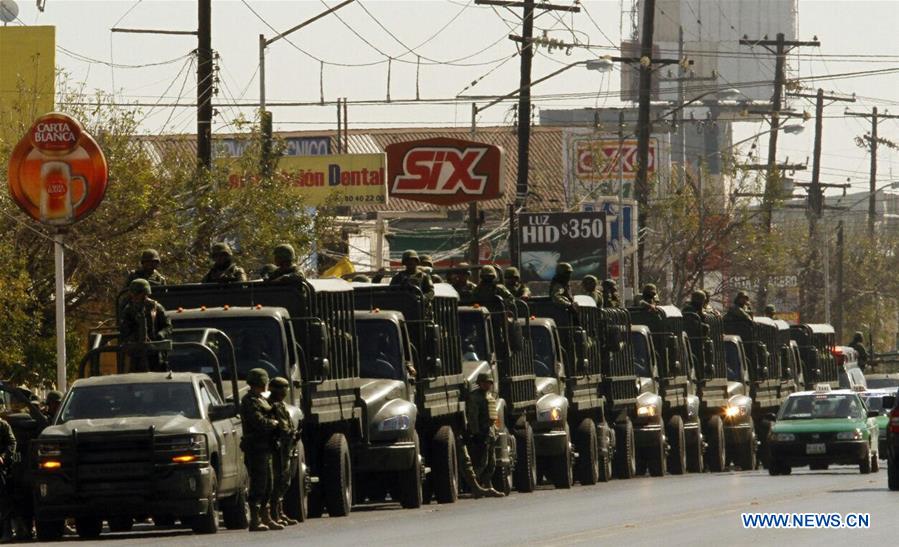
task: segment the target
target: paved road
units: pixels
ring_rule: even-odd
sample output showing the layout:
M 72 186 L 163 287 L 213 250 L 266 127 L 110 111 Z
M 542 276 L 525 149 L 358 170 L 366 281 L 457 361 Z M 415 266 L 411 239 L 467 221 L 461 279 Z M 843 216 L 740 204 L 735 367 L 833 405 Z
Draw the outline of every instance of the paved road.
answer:
M 194 536 L 179 530 L 158 530 L 144 526 L 126 535 L 103 534 L 108 546 L 161 544 L 180 545 L 244 545 L 250 542 L 271 545 L 295 545 L 301 542 L 317 546 L 403 546 L 509 545 L 514 544 L 555 545 L 745 545 L 788 544 L 792 547 L 843 544 L 894 545 L 896 535 L 895 512 L 899 494 L 887 491 L 885 470 L 873 475 L 859 475 L 857 468 L 839 467 L 826 471 L 795 470 L 792 476 L 771 478 L 765 471 L 641 478 L 561 491 L 545 488 L 531 494 L 513 494 L 508 499 L 460 500 L 457 504 L 440 506 L 433 504 L 419 510 L 404 510 L 389 504 L 355 508 L 350 518 L 316 519 L 284 531 L 259 533 L 223 531 L 216 536 Z M 741 523 L 741 512 L 869 512 L 871 517 L 869 530 L 744 530 Z

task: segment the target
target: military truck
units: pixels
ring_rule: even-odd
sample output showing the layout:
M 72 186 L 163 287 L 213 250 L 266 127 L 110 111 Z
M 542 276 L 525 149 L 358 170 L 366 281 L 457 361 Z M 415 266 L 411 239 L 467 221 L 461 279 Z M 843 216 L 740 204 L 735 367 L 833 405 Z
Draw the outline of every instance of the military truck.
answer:
M 606 400 L 603 394 L 602 349 L 606 340 L 598 340 L 593 337 L 600 329 L 599 311 L 592 299 L 584 300 L 575 309 L 558 305 L 548 297 L 532 297 L 528 302 L 534 317 L 530 320 L 529 333 L 534 347 L 537 396 L 537 420 L 534 431 L 538 471 L 558 488 L 570 488 L 575 479 L 584 484 L 593 484 L 599 481 L 608 481 L 612 474 L 615 442 L 615 435 L 609 427 L 606 417 Z M 622 439 L 627 435 L 626 425 L 621 426 L 626 429 Z
M 233 391 L 237 388 L 233 365 L 225 374 L 211 346 L 194 340 L 156 343 L 138 350 L 178 354 L 179 349 L 192 353 L 192 359 L 212 374 L 192 372 L 123 372 L 137 349 L 111 343 L 112 335 L 88 352 L 80 368 L 82 378 L 73 384 L 52 424 L 31 445 L 36 528 L 40 540 L 58 539 L 63 533 L 66 518 L 74 518 L 77 532 L 85 539 L 99 536 L 105 519 L 112 531 L 128 531 L 136 518 L 149 514 L 158 522 L 172 523 L 177 517 L 197 533 L 215 533 L 218 528 L 217 508 L 222 510 L 226 528 L 239 529 L 247 527 L 246 508 L 247 477 L 240 451 L 241 429 L 238 400 L 227 398 L 223 377 L 231 377 Z M 102 356 L 115 356 L 113 374 L 105 374 L 100 365 Z M 208 331 L 198 335 L 208 341 L 217 334 Z M 217 342 L 231 347 L 226 337 L 219 333 Z M 185 337 L 192 338 L 199 333 L 191 332 Z
M 361 391 L 366 381 L 359 376 L 359 360 L 353 312 L 353 292 L 350 284 L 336 278 L 278 283 L 255 282 L 231 284 L 202 284 L 162 286 L 153 288 L 153 297 L 167 308 L 176 328 L 215 328 L 224 332 L 233 341 L 237 356 L 237 375 L 241 380 L 250 369 L 261 368 L 290 382 L 286 401 L 293 416 L 298 417 L 302 410 L 302 450 L 298 449 L 291 464 L 291 484 L 285 498 L 285 513 L 292 517 L 319 516 L 326 510 L 332 516 L 344 516 L 350 513 L 354 498 L 353 450 L 360 459 L 371 446 L 366 410 Z M 399 449 L 412 453 L 415 449 L 406 442 Z M 303 475 L 307 464 L 310 478 Z
M 505 302 L 502 298 L 496 297 L 487 301 L 481 300 L 459 308 L 460 331 L 462 335 L 463 359 L 468 355 L 475 361 L 481 361 L 498 377 L 498 407 L 502 428 L 497 444 L 497 466 L 493 482 L 494 488 L 508 494 L 513 487 L 520 492 L 532 492 L 536 486 L 537 478 L 533 425 L 536 419 L 536 394 L 533 347 L 526 326 L 530 316 L 527 304 L 520 300 Z M 519 322 L 519 317 L 525 321 L 524 330 Z
M 420 442 L 420 454 L 429 470 L 423 485 L 423 502 L 428 504 L 433 497 L 439 503 L 454 503 L 458 497 L 459 479 L 456 440 L 465 430 L 465 398 L 467 380 L 462 367 L 458 312 L 458 294 L 449 284 L 439 283 L 434 285 L 434 298 L 427 298 L 418 288 L 365 284 L 354 284 L 354 307 L 359 311 L 392 310 L 402 315 L 410 343 L 411 358 L 414 368 L 414 399 L 417 410 L 415 426 Z
M 753 413 L 752 385 L 749 373 L 750 364 L 741 338 L 736 335 L 723 335 L 727 385 L 728 404 L 723 416 L 726 445 L 725 453 L 728 462 L 732 462 L 743 470 L 754 470 L 757 464 L 758 452 L 758 440 Z
M 632 340 L 636 360 L 651 365 L 642 367 L 642 374 L 648 374 L 656 391 L 645 391 L 638 397 L 637 420 L 635 424 L 638 452 L 638 475 L 648 471 L 653 476 L 662 476 L 668 471 L 674 474 L 683 474 L 687 469 L 702 470 L 702 428 L 700 422 L 700 400 L 696 393 L 697 378 L 686 330 L 685 320 L 679 309 L 673 306 L 657 306 L 653 309 L 641 307 L 629 308 L 632 324 Z M 718 427 L 717 420 L 710 418 L 712 425 Z M 716 436 L 723 439 L 723 431 Z
M 810 389 L 819 384 L 827 384 L 833 389 L 839 389 L 839 372 L 833 350 L 836 346 L 835 332 L 832 326 L 828 324 L 797 324 L 789 326 L 790 338 L 797 343 L 802 364 L 806 389 Z

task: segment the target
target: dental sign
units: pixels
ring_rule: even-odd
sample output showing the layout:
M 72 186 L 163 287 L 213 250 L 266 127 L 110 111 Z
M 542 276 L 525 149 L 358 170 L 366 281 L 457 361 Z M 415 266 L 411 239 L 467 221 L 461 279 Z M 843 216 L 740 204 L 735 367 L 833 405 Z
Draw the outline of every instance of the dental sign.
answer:
M 37 119 L 14 149 L 8 165 L 8 182 L 10 195 L 23 211 L 34 219 L 47 225 L 66 226 L 74 223 L 91 213 L 101 202 L 105 194 L 108 182 L 108 168 L 104 154 L 92 137 L 84 131 L 79 122 L 64 113 L 49 113 Z
M 388 189 L 390 197 L 447 206 L 471 202 L 496 199 L 502 196 L 503 151 L 499 147 L 483 143 L 449 138 L 435 138 L 418 141 L 396 143 L 386 146 L 388 162 Z

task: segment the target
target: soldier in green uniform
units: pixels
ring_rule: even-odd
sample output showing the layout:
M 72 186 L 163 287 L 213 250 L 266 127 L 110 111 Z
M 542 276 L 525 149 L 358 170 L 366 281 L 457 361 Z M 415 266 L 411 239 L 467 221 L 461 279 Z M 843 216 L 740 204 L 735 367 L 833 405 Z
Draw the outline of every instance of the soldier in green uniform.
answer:
M 549 288 L 549 294 L 554 304 L 564 307 L 571 308 L 575 308 L 574 300 L 569 289 L 569 284 L 573 270 L 572 266 L 568 263 L 564 262 L 557 263 L 555 274 L 551 281 Z
M 503 299 L 506 304 L 510 306 L 512 305 L 514 298 L 512 294 L 504 285 L 496 283 L 497 275 L 495 267 L 488 265 L 482 268 L 480 274 L 480 282 L 472 292 L 472 296 L 476 301 L 483 302 L 488 302 L 492 300 L 497 296 Z
M 132 360 L 132 371 L 159 371 L 163 369 L 158 352 L 148 352 L 140 346 L 148 342 L 154 342 L 167 339 L 171 336 L 172 324 L 163 306 L 154 300 L 150 299 L 151 289 L 150 283 L 143 279 L 136 279 L 129 284 L 129 299 L 122 309 L 119 324 L 119 343 L 136 345 L 129 354 Z
M 463 474 L 475 497 L 501 497 L 505 495 L 490 486 L 495 468 L 496 419 L 497 415 L 496 400 L 492 392 L 493 380 L 488 373 L 480 373 L 476 378 L 477 389 L 471 391 L 466 408 L 468 427 L 468 436 L 466 445 L 467 453 L 470 459 L 463 462 Z
M 776 319 L 776 307 L 772 304 L 767 304 L 764 310 L 764 315 L 769 318 L 772 319 Z
M 585 294 L 591 297 L 596 303 L 599 308 L 603 307 L 603 295 L 598 286 L 598 279 L 592 275 L 587 275 L 582 280 L 582 288 Z
M 645 309 L 651 310 L 655 310 L 659 302 L 658 291 L 656 285 L 651 283 L 644 285 L 640 299 L 638 303 L 639 306 Z
M 272 462 L 273 478 L 272 494 L 270 504 L 270 511 L 272 519 L 282 525 L 289 526 L 299 524 L 296 520 L 290 518 L 283 512 L 283 500 L 291 481 L 290 471 L 291 461 L 291 456 L 298 440 L 298 432 L 294 427 L 290 416 L 284 401 L 287 395 L 289 385 L 288 380 L 282 377 L 275 377 L 269 383 L 269 393 L 268 401 L 272 408 L 272 413 L 279 424 L 278 428 L 274 431 L 274 442 Z
M 604 307 L 609 308 L 616 308 L 620 307 L 620 302 L 618 296 L 618 292 L 617 283 L 612 278 L 602 281 L 601 285 L 602 289 L 603 303 Z
M 681 310 L 685 313 L 693 313 L 703 317 L 706 307 L 706 295 L 704 291 L 696 290 L 691 293 L 690 299 Z
M 418 287 L 426 298 L 433 298 L 434 294 L 434 288 L 429 274 L 423 271 L 420 267 L 420 260 L 416 250 L 406 250 L 402 256 L 402 263 L 405 269 L 393 276 L 389 285 L 393 287 Z
M 166 278 L 159 272 L 160 256 L 157 250 L 148 248 L 142 251 L 140 260 L 141 264 L 140 268 L 129 272 L 125 284 L 125 288 L 128 288 L 131 282 L 136 279 L 145 279 L 152 285 L 166 285 Z
M 725 320 L 734 321 L 753 321 L 753 316 L 749 296 L 745 291 L 739 291 L 732 306 L 730 307 L 725 316 Z
M 462 262 L 457 265 L 453 270 L 450 276 L 450 282 L 461 298 L 465 298 L 469 297 L 477 286 L 469 280 L 471 275 L 468 263 Z
M 296 257 L 295 249 L 289 244 L 280 244 L 274 248 L 273 254 L 274 262 L 276 269 L 272 272 L 267 280 L 269 282 L 286 283 L 291 282 L 304 281 L 305 277 L 295 263 Z
M 526 284 L 521 281 L 520 271 L 515 267 L 510 267 L 505 270 L 503 275 L 506 288 L 510 291 L 515 298 L 524 299 L 528 298 L 531 294 L 529 289 Z
M 258 274 L 258 278 L 264 281 L 268 280 L 272 274 L 278 269 L 274 264 L 269 263 L 264 265 L 259 269 Z
M 0 528 L 2 528 L 2 537 L 0 541 L 7 543 L 13 541 L 12 526 L 13 495 L 9 486 L 12 480 L 10 470 L 13 464 L 16 451 L 17 443 L 14 433 L 9 423 L 0 418 Z
M 63 395 L 60 391 L 54 390 L 48 392 L 45 398 L 44 410 L 44 414 L 47 418 L 48 422 L 52 421 L 60 408 Z
M 213 260 L 214 264 L 203 278 L 201 283 L 224 283 L 247 282 L 247 273 L 233 261 L 233 254 L 230 246 L 226 243 L 216 243 L 211 246 L 210 256 Z
M 864 343 L 864 334 L 860 331 L 856 331 L 851 342 L 847 345 L 858 352 L 858 365 L 860 369 L 864 371 L 866 369 L 869 359 L 869 355 Z
M 274 449 L 276 432 L 280 426 L 279 421 L 275 418 L 271 404 L 263 396 L 269 380 L 268 374 L 264 369 L 254 368 L 247 373 L 246 381 L 250 389 L 241 401 L 240 413 L 243 426 L 243 436 L 241 442 L 241 448 L 244 453 L 244 460 L 249 477 L 248 499 L 250 514 L 249 531 L 280 530 L 284 527 L 272 520 L 269 505 L 273 490 L 272 457 Z

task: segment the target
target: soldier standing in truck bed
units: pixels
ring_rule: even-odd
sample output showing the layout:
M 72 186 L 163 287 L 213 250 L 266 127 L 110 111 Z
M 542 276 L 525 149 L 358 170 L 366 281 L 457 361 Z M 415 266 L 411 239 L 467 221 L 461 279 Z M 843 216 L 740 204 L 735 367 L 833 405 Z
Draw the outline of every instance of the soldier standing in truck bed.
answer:
M 571 265 L 565 262 L 561 262 L 557 264 L 555 274 L 550 284 L 548 293 L 554 304 L 568 308 L 575 308 L 574 301 L 569 289 L 569 284 L 573 269 Z
M 740 291 L 735 298 L 733 305 L 730 307 L 725 316 L 725 320 L 734 321 L 753 321 L 753 316 L 749 296 L 746 292 Z
M 421 269 L 419 256 L 415 250 L 406 250 L 402 256 L 402 263 L 405 269 L 393 276 L 389 285 L 393 287 L 415 287 L 420 289 L 425 298 L 432 299 L 434 295 L 434 289 L 430 275 Z
M 125 284 L 126 290 L 134 279 L 145 279 L 153 286 L 166 285 L 166 278 L 159 272 L 160 256 L 157 250 L 148 248 L 142 251 L 140 260 L 141 268 L 133 270 L 128 274 Z
M 461 298 L 469 297 L 477 286 L 469 280 L 471 275 L 468 263 L 462 262 L 455 267 L 450 275 L 450 282 Z
M 264 369 L 254 368 L 247 373 L 246 381 L 250 389 L 241 401 L 240 414 L 243 426 L 243 434 L 241 445 L 249 478 L 248 499 L 250 514 L 249 531 L 280 530 L 284 527 L 272 520 L 269 506 L 273 488 L 272 456 L 274 451 L 275 433 L 279 427 L 279 421 L 274 417 L 272 407 L 263 395 L 269 382 L 268 374 Z
M 472 296 L 476 301 L 483 302 L 488 302 L 492 300 L 496 297 L 500 297 L 507 305 L 512 306 L 514 298 L 512 294 L 504 285 L 496 283 L 497 275 L 495 267 L 487 265 L 482 268 L 480 274 L 480 282 L 472 292 Z
M 148 298 L 152 291 L 149 281 L 142 279 L 136 279 L 129 284 L 129 299 L 122 309 L 119 324 L 119 341 L 123 344 L 132 344 L 137 346 L 129 354 L 132 360 L 132 371 L 162 371 L 163 367 L 158 352 L 148 352 L 140 346 L 149 342 L 156 342 L 170 338 L 173 327 L 164 307 L 156 301 Z
M 232 250 L 227 243 L 216 243 L 211 247 L 210 256 L 214 263 L 210 269 L 202 279 L 202 283 L 224 283 L 247 282 L 247 273 L 234 262 Z
M 305 281 L 305 277 L 296 264 L 296 254 L 294 248 L 289 244 L 279 244 L 274 249 L 273 254 L 274 262 L 276 269 L 271 273 L 266 281 L 270 283 L 284 283 Z
M 603 296 L 597 285 L 598 285 L 598 279 L 592 275 L 587 275 L 582 280 L 582 288 L 585 294 L 593 299 L 599 308 L 603 307 Z
M 521 281 L 520 271 L 515 267 L 510 267 L 505 270 L 503 275 L 506 288 L 510 291 L 515 298 L 522 299 L 528 298 L 531 294 L 529 289 L 526 284 Z
M 607 308 L 616 308 L 620 307 L 620 302 L 618 296 L 618 290 L 616 281 L 610 278 L 602 281 L 602 286 L 603 306 Z

